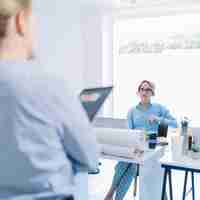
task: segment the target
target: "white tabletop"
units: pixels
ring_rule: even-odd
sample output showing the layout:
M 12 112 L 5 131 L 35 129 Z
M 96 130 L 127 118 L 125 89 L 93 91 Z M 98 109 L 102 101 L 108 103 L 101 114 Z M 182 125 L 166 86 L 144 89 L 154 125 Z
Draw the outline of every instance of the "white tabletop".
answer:
M 169 153 L 165 154 L 165 156 L 160 159 L 160 163 L 162 164 L 181 167 L 187 168 L 198 169 L 200 170 L 200 159 L 192 159 L 191 157 L 187 156 L 183 156 L 176 160 L 175 161 L 172 157 L 172 155 L 170 151 Z
M 112 154 L 113 155 L 109 154 L 101 153 L 101 158 L 106 159 L 121 161 L 132 163 L 140 164 L 140 165 L 144 164 L 144 162 L 152 158 L 154 155 L 163 150 L 164 147 L 159 146 L 157 147 L 155 148 L 157 149 L 145 149 L 144 153 L 140 154 L 139 152 L 139 154 L 135 154 L 135 156 L 131 158 L 129 157 L 121 156 L 119 156 Z

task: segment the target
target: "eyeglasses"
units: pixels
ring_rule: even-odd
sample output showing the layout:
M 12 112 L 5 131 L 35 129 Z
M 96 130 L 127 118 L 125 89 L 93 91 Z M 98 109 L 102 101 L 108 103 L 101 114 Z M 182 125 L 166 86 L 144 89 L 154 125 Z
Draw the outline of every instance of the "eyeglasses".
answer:
M 144 92 L 142 91 L 149 92 L 153 93 L 153 90 L 150 88 L 142 88 L 141 86 L 140 91 Z

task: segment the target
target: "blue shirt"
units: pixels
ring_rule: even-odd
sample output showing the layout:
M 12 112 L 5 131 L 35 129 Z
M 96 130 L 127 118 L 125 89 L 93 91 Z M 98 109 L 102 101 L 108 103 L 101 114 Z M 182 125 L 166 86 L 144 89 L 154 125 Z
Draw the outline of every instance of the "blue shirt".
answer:
M 77 165 L 79 169 L 90 170 L 95 170 L 98 166 L 98 150 L 95 136 L 87 118 L 77 97 L 71 93 L 71 89 L 67 87 L 66 81 L 61 80 L 53 75 L 43 71 L 41 65 L 37 63 L 24 63 L 0 62 L 0 144 L 0 199 L 10 199 L 16 197 L 25 196 L 27 200 L 37 199 L 38 196 L 43 196 L 52 197 L 61 194 L 68 196 L 74 193 L 75 184 L 73 167 Z
M 177 122 L 175 118 L 171 115 L 168 109 L 161 105 L 156 103 L 150 103 L 148 107 L 144 110 L 141 104 L 139 103 L 137 106 L 129 110 L 128 115 L 128 120 L 129 128 L 134 129 L 145 129 L 148 131 L 157 131 L 158 129 L 159 121 L 164 121 L 164 122 L 168 124 L 168 126 L 175 128 L 177 127 Z M 154 115 L 158 117 L 159 119 L 160 120 L 156 122 L 150 123 L 148 119 L 150 115 Z

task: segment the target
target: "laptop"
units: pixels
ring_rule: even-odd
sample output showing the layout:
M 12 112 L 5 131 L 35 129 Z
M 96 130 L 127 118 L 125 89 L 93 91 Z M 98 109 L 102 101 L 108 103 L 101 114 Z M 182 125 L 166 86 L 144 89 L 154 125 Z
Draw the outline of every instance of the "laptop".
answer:
M 110 87 L 105 87 L 91 88 L 85 89 L 81 91 L 80 96 L 80 100 L 83 107 L 86 112 L 90 122 L 92 122 L 94 118 L 100 109 L 107 98 L 111 92 L 113 88 L 113 86 L 108 86 Z

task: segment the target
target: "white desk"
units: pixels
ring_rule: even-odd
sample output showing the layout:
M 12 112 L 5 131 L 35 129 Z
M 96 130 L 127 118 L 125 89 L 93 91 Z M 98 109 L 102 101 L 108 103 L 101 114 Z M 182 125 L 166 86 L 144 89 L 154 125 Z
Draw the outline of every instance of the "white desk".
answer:
M 146 149 L 144 154 L 141 156 L 136 156 L 133 158 L 131 158 L 123 156 L 118 156 L 113 154 L 113 155 L 103 153 L 101 154 L 101 158 L 106 159 L 112 160 L 121 161 L 132 163 L 141 164 L 139 165 L 144 165 L 144 163 L 152 158 L 158 153 L 162 151 L 163 151 L 163 147 L 159 146 L 154 150 L 148 149 Z
M 192 158 L 187 156 L 183 156 L 178 160 L 174 160 L 173 161 L 172 156 L 170 151 L 169 153 L 165 154 L 165 156 L 160 159 L 161 164 L 164 164 L 173 166 L 177 166 L 187 168 L 200 169 L 200 159 L 192 159 Z
M 160 159 L 163 155 L 164 151 L 164 147 L 158 147 L 154 150 L 146 150 L 143 156 L 139 158 L 137 157 L 132 159 L 130 158 L 120 157 L 112 155 L 107 155 L 103 154 L 100 156 L 104 159 L 107 159 L 121 161 L 132 163 L 135 163 L 140 165 L 139 184 L 139 199 L 142 200 L 160 200 L 161 198 L 162 184 L 163 170 L 159 162 Z
M 194 177 L 194 173 L 200 173 L 200 160 L 195 160 L 187 156 L 183 156 L 178 160 L 173 160 L 172 157 L 171 153 L 167 153 L 160 161 L 161 165 L 165 170 L 163 181 L 162 192 L 162 200 L 164 200 L 164 195 L 166 191 L 166 186 L 167 182 L 166 181 L 168 175 L 169 181 L 169 185 L 170 199 L 172 200 L 173 198 L 172 184 L 172 180 L 171 171 L 173 170 L 177 170 L 184 171 L 185 173 L 185 179 L 183 187 L 183 199 L 185 199 L 186 194 L 186 190 L 187 182 L 188 172 L 191 172 L 192 186 L 192 199 L 195 200 L 195 192 Z

